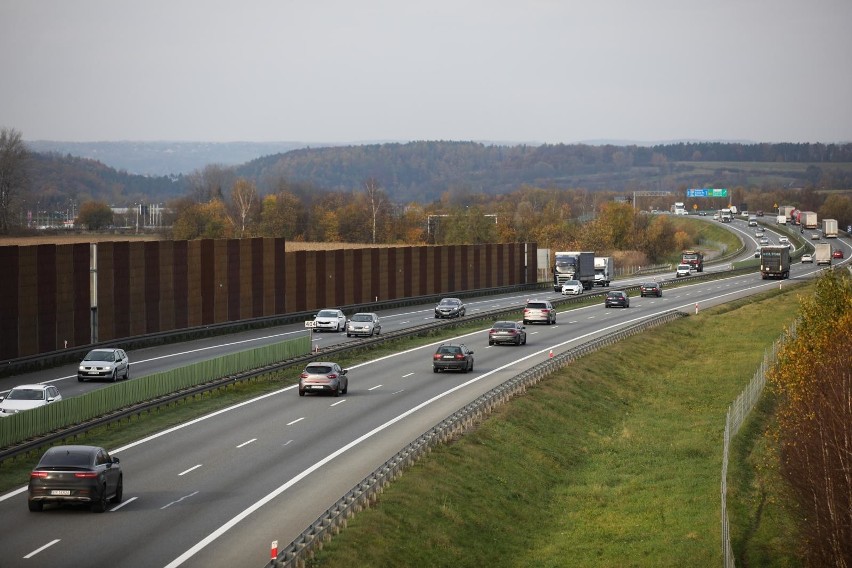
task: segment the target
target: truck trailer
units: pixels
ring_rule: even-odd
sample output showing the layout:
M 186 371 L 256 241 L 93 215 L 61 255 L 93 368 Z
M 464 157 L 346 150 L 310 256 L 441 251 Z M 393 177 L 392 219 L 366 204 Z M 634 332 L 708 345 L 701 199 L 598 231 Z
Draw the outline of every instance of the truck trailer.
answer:
M 789 248 L 784 245 L 767 245 L 760 248 L 760 270 L 762 279 L 772 278 L 781 279 L 789 278 L 790 264 L 790 259 Z
M 828 238 L 838 238 L 838 224 L 837 220 L 833 219 L 822 219 L 822 229 L 823 237 Z
M 614 263 L 612 257 L 594 257 L 594 284 L 601 286 L 608 287 L 614 276 Z
M 830 243 L 817 243 L 814 245 L 815 251 L 813 256 L 815 265 L 821 265 L 823 264 L 831 266 L 832 262 L 832 251 Z
M 817 229 L 818 225 L 817 214 L 816 212 L 808 211 L 802 211 L 800 217 L 800 223 L 803 228 L 811 230 Z
M 595 256 L 594 252 L 555 252 L 553 283 L 554 291 L 561 292 L 563 284 L 569 280 L 576 280 L 580 281 L 585 291 L 591 289 L 595 282 L 595 275 L 594 262 Z

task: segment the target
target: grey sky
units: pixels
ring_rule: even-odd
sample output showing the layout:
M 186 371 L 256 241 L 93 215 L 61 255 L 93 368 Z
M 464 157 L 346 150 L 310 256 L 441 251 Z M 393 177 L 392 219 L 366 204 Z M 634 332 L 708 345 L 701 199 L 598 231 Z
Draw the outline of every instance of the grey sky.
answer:
M 0 126 L 18 129 L 26 140 L 99 141 L 103 140 L 364 142 L 390 140 L 475 140 L 562 143 L 592 140 L 661 141 L 680 139 L 816 142 L 852 142 L 852 0 L 523 0 L 430 0 L 424 3 L 393 0 L 148 0 L 142 3 L 111 0 L 0 0 Z

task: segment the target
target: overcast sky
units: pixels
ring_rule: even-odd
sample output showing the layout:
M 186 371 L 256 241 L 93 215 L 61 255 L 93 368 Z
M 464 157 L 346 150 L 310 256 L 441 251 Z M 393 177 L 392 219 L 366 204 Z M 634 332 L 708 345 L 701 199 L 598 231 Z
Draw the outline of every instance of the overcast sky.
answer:
M 92 141 L 285 141 L 351 143 L 386 141 L 439 140 L 551 143 L 603 140 L 652 142 L 688 139 L 769 142 L 852 142 L 852 0 L 427 0 L 147 0 L 141 3 L 110 0 L 0 0 L 0 126 L 20 130 L 25 140 Z

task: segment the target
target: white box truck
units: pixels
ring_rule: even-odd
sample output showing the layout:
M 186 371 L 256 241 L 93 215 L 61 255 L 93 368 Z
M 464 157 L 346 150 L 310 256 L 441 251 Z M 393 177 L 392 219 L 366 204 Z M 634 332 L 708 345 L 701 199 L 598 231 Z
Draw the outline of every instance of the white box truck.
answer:
M 612 257 L 594 257 L 594 273 L 595 271 L 594 281 L 595 285 L 608 287 L 614 276 L 614 263 Z
M 785 215 L 781 214 L 782 215 L 777 215 L 776 219 L 776 223 L 780 225 L 786 225 L 787 223 L 787 218 Z
M 806 229 L 812 230 L 818 228 L 817 213 L 810 211 L 805 211 L 801 213 L 800 219 L 802 227 Z
M 822 229 L 823 237 L 828 238 L 837 238 L 838 234 L 838 224 L 837 220 L 833 219 L 822 219 Z
M 832 265 L 832 254 L 831 245 L 828 243 L 817 243 L 813 246 L 815 247 L 814 258 L 814 263 L 818 265 L 824 264 L 827 265 Z

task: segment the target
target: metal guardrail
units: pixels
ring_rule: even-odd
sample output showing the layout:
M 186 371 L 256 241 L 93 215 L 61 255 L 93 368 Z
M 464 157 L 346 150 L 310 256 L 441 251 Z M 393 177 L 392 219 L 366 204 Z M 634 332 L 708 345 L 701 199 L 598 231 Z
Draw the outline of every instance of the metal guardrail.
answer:
M 432 448 L 452 440 L 472 426 L 482 420 L 495 409 L 574 360 L 587 354 L 653 327 L 686 316 L 683 312 L 672 310 L 589 341 L 562 353 L 519 374 L 479 397 L 423 434 L 371 473 L 322 514 L 298 537 L 279 552 L 276 558 L 266 565 L 271 568 L 303 568 L 315 551 L 340 530 L 353 515 L 372 504 L 385 487 Z

